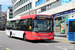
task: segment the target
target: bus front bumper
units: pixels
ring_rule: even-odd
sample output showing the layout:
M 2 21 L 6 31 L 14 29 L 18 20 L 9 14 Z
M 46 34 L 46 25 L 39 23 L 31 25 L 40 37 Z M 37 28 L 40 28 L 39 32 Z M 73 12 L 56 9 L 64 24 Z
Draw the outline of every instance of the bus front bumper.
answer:
M 52 37 L 33 37 L 32 40 L 54 40 L 54 36 Z

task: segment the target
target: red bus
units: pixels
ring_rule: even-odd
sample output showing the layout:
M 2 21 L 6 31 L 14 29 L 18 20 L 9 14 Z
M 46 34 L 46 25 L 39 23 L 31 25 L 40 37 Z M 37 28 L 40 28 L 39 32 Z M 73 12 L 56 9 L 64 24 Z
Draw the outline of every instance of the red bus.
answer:
M 54 36 L 53 25 L 53 16 L 51 15 L 43 15 L 39 14 L 41 15 L 30 15 L 19 17 L 17 19 L 17 17 L 7 20 L 6 36 L 7 35 L 10 37 L 16 37 L 23 38 L 25 40 L 54 40 Z

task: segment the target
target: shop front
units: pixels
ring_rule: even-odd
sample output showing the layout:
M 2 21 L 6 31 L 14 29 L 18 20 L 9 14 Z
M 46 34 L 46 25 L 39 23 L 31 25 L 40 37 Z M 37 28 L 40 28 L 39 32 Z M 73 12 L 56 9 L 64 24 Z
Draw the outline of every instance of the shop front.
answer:
M 60 35 L 61 36 L 62 35 L 67 36 L 68 34 L 68 22 L 69 18 L 75 17 L 75 9 L 73 9 L 71 10 L 66 11 L 59 13 L 58 13 L 54 15 L 55 23 L 54 29 L 55 35 Z M 56 22 L 58 19 L 58 23 Z

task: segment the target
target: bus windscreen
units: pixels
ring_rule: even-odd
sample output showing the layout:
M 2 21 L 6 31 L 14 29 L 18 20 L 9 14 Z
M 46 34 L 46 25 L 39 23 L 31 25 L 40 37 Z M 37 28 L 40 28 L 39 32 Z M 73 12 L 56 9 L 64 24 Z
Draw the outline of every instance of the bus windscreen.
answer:
M 49 26 L 50 25 L 54 22 L 51 20 L 41 20 L 35 19 L 34 22 L 34 26 L 33 31 L 42 32 L 53 32 L 53 27 L 51 27 L 47 30 L 46 30 Z

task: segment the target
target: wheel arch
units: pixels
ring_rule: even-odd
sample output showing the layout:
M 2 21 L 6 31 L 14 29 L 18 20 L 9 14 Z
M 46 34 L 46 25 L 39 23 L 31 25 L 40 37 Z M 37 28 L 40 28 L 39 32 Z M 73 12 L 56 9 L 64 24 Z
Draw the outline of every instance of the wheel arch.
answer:
M 10 35 L 12 35 L 12 31 L 10 31 Z
M 26 33 L 23 33 L 23 39 L 25 34 L 26 36 Z

